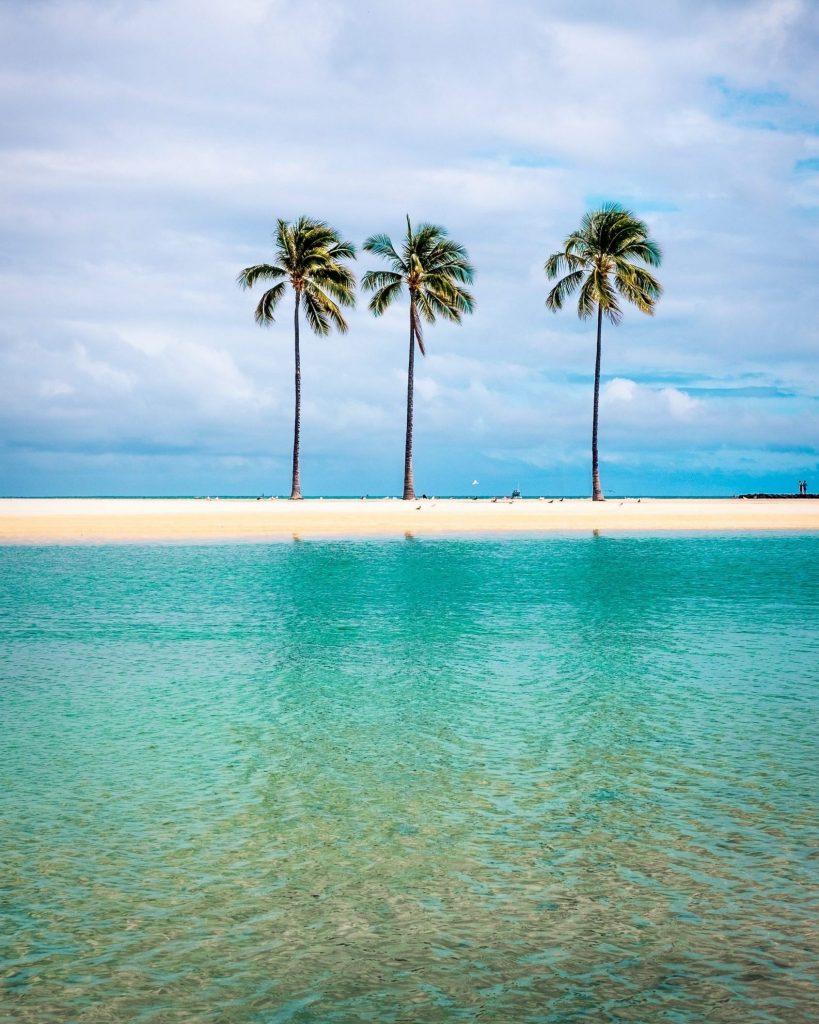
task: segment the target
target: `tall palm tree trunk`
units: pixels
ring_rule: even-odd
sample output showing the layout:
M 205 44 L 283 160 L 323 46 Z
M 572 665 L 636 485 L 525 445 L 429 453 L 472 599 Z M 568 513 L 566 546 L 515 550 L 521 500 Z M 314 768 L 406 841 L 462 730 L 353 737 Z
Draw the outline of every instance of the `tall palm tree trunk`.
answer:
M 300 429 L 301 407 L 301 380 L 299 334 L 299 314 L 300 294 L 297 290 L 295 299 L 294 322 L 295 354 L 295 414 L 292 471 L 291 500 L 301 499 L 300 470 Z
M 600 482 L 598 452 L 598 429 L 601 358 L 602 308 L 598 303 L 596 356 L 594 386 L 593 423 L 592 430 L 592 477 L 593 501 L 605 501 Z
M 405 445 L 404 485 L 403 494 L 403 500 L 415 500 L 413 469 L 413 423 L 414 401 L 414 366 L 415 344 L 415 300 L 411 296 L 410 315 L 410 337 L 408 369 L 406 428 Z

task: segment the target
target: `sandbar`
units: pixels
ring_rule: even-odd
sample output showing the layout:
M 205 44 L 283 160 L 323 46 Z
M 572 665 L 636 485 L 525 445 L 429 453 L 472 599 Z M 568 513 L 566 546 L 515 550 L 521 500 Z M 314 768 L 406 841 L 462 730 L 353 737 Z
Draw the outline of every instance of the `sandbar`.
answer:
M 433 499 L 408 502 L 397 499 L 312 499 L 296 502 L 280 499 L 190 499 L 0 498 L 0 544 L 22 544 L 301 539 L 315 537 L 436 536 L 486 534 L 541 534 L 596 531 L 603 533 L 718 531 L 786 531 L 809 532 L 819 530 L 819 500 L 692 499 L 616 498 L 596 503 L 586 499 Z

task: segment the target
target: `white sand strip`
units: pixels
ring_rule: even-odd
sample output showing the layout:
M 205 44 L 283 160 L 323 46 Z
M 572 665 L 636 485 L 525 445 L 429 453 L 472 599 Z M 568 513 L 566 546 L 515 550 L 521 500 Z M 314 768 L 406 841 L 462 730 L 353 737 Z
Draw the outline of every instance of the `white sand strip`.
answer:
M 305 501 L 234 499 L 0 499 L 0 543 L 53 543 L 122 541 L 278 539 L 292 537 L 418 536 L 507 533 L 678 531 L 819 531 L 819 500 L 781 499 L 610 499 L 601 504 L 579 499 L 527 499 L 510 501 L 447 499 L 406 502 L 396 499 L 334 499 Z

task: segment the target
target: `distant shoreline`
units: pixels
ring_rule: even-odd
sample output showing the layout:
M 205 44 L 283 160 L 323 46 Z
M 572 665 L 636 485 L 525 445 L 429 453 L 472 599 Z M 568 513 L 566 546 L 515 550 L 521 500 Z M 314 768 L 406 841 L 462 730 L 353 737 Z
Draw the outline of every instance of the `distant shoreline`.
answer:
M 611 499 L 596 504 L 587 499 L 420 499 L 409 503 L 393 498 L 369 499 L 317 499 L 293 503 L 285 499 L 81 499 L 0 499 L 0 543 L 79 543 L 298 539 L 315 537 L 444 536 L 491 534 L 545 534 L 600 531 L 608 533 L 718 531 L 819 531 L 819 503 L 796 498 L 715 498 Z
M 807 499 L 819 499 L 819 493 L 796 494 L 774 493 L 748 493 L 737 496 L 741 499 L 768 500 L 798 500 L 803 501 Z

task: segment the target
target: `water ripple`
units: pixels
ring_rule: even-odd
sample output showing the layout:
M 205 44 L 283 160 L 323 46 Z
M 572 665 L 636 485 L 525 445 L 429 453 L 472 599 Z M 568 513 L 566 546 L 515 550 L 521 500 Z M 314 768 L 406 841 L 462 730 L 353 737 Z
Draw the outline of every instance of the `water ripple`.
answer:
M 0 714 L 0 906 L 0 1021 L 45 1022 L 438 1022 L 807 1022 L 817 1018 L 819 836 L 816 828 L 819 632 L 819 541 L 812 537 L 670 537 L 159 547 L 0 549 Z

